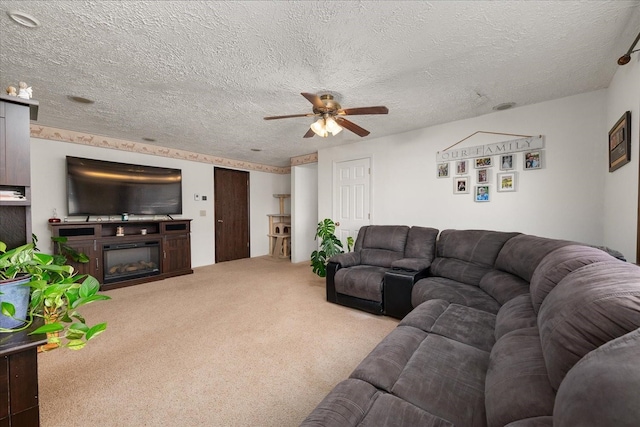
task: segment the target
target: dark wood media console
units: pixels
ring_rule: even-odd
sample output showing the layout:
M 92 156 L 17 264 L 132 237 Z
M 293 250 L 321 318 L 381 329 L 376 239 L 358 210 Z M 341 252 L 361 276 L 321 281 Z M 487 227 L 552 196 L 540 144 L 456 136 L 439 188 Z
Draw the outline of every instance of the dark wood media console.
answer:
M 53 237 L 66 237 L 68 245 L 85 254 L 91 259 L 89 263 L 70 263 L 81 274 L 91 274 L 101 283 L 101 290 L 106 290 L 164 279 L 170 277 L 193 273 L 191 266 L 190 235 L 190 220 L 147 220 L 74 222 L 54 223 L 50 224 Z

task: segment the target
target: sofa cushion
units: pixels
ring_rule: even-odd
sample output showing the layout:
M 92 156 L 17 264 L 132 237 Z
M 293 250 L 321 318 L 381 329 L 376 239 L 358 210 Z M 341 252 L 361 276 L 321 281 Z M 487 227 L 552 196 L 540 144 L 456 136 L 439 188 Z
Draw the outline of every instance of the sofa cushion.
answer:
M 529 294 L 524 294 L 510 300 L 501 307 L 496 317 L 495 338 L 497 341 L 503 336 L 512 331 L 526 328 L 537 327 L 537 317 L 533 309 L 531 302 L 531 298 Z
M 534 417 L 515 421 L 508 424 L 504 427 L 553 427 L 553 416 L 542 416 L 540 417 Z
M 371 301 L 382 302 L 382 291 L 383 281 L 385 273 L 389 269 L 375 266 L 359 265 L 348 268 L 338 269 L 335 275 L 335 288 L 337 293 L 351 296 Z
M 489 352 L 495 343 L 494 333 L 496 317 L 495 315 L 484 311 L 456 304 L 450 304 L 447 309 L 436 321 L 431 330 L 432 334 L 436 334 L 473 347 Z
M 432 414 L 450 421 L 455 425 L 472 427 L 486 425 L 484 398 L 484 383 L 489 360 L 489 353 L 459 342 L 433 334 L 429 334 L 408 362 L 392 389 L 393 394 Z
M 431 276 L 438 277 L 442 277 L 456 281 L 468 285 L 478 286 L 485 275 L 492 270 L 492 267 L 488 266 L 474 264 L 463 260 L 452 258 L 437 257 L 431 262 L 430 272 Z
M 404 253 L 409 227 L 407 226 L 379 225 L 375 225 L 371 226 L 368 226 L 362 243 L 362 249 L 383 249 L 396 252 Z
M 374 349 L 351 374 L 351 378 L 365 381 L 410 403 L 432 415 L 445 419 L 456 425 L 485 426 L 484 397 L 484 379 L 489 359 L 489 349 L 493 342 L 493 331 L 495 315 L 438 300 L 431 300 L 417 307 L 388 335 Z
M 411 326 L 422 330 L 426 332 L 430 332 L 437 319 L 446 311 L 450 304 L 448 301 L 434 299 L 423 302 L 419 305 L 403 318 L 399 324 L 399 326 Z
M 529 292 L 529 283 L 517 276 L 498 270 L 490 270 L 480 279 L 479 287 L 490 295 L 501 304 L 504 304 L 516 296 Z
M 407 236 L 407 239 L 404 251 L 404 256 L 407 258 L 422 258 L 432 260 L 435 258 L 436 242 L 439 233 L 438 229 L 426 227 L 414 226 L 409 229 Z
M 501 427 L 511 422 L 527 418 L 552 415 L 555 395 L 548 378 L 537 328 L 533 327 L 514 331 L 500 338 L 493 348 L 486 378 L 486 398 L 487 426 L 492 427 Z
M 421 304 L 413 310 L 400 322 L 399 326 L 410 326 L 448 338 L 489 352 L 495 342 L 494 335 L 496 316 L 490 313 L 472 308 L 450 303 L 443 300 L 430 300 Z
M 634 427 L 640 423 L 640 371 L 638 363 L 640 352 L 640 328 L 636 330 L 609 342 L 586 355 L 567 373 L 558 390 L 553 414 L 554 426 L 562 427 L 583 426 L 599 426 Z
M 513 233 L 484 230 L 452 230 L 450 229 L 441 231 L 437 244 L 436 256 L 444 258 L 453 258 L 479 265 L 490 267 L 494 265 L 497 256 L 505 243 L 520 233 Z
M 391 268 L 394 261 L 399 260 L 403 258 L 403 253 L 384 249 L 363 249 L 360 253 L 361 260 L 361 264 L 364 265 L 377 266 L 387 268 Z
M 322 426 L 331 427 L 358 426 L 377 398 L 379 397 L 380 393 L 375 387 L 363 381 L 352 379 L 347 379 L 337 384 L 331 392 L 319 403 L 315 409 L 303 422 L 300 426 Z
M 442 277 L 428 277 L 418 281 L 413 287 L 411 301 L 413 306 L 416 307 L 425 301 L 433 299 L 439 299 L 496 314 L 500 308 L 500 304 L 489 295 L 478 287 Z
M 520 234 L 506 242 L 502 248 L 495 262 L 495 268 L 508 272 L 530 282 L 535 269 L 545 256 L 557 248 L 574 243 L 568 241 L 539 237 L 530 235 Z
M 478 286 L 483 276 L 492 269 L 497 256 L 505 242 L 518 234 L 483 230 L 443 230 L 440 234 L 436 248 L 436 257 L 431 264 L 431 275 L 452 279 L 462 283 Z
M 369 354 L 356 368 L 352 373 L 350 377 L 365 381 L 384 391 L 390 392 L 392 388 L 405 368 L 407 364 L 426 337 L 428 333 L 422 330 L 408 326 L 398 326 L 387 335 Z
M 640 327 L 640 267 L 611 258 L 611 260 L 589 264 L 570 273 L 555 286 L 542 303 L 538 316 L 538 324 L 540 332 L 543 352 L 552 386 L 557 389 L 568 371 L 586 354 L 605 343 Z
M 415 426 L 436 427 L 453 427 L 452 423 L 435 416 L 397 397 L 380 391 L 366 382 L 354 379 L 348 379 L 338 384 L 334 388 L 302 423 L 301 427 L 312 427 L 316 426 L 331 427 L 386 427 L 411 427 Z
M 454 427 L 454 425 L 448 421 L 433 415 L 399 398 L 389 394 L 381 393 L 372 406 L 358 427 L 413 427 L 417 426 L 426 427 Z
M 601 250 L 586 246 L 578 245 L 568 245 L 555 250 L 548 254 L 539 264 L 532 276 L 530 286 L 531 295 L 533 307 L 536 314 L 538 313 L 540 306 L 550 291 L 567 275 L 578 268 L 595 262 L 608 261 L 612 260 L 611 256 Z

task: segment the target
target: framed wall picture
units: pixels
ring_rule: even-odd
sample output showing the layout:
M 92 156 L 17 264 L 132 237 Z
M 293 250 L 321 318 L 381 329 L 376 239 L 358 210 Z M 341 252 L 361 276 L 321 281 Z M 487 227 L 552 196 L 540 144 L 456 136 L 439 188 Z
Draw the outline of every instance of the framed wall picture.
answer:
M 490 157 L 481 157 L 483 158 L 478 158 L 474 159 L 476 169 L 492 167 L 492 158 Z
M 543 158 L 543 154 L 542 150 L 532 151 L 524 152 L 523 161 L 523 166 L 524 170 L 534 170 L 542 168 Z
M 474 200 L 477 202 L 486 202 L 490 201 L 490 193 L 489 186 L 475 186 L 474 191 Z
M 616 123 L 609 132 L 609 172 L 613 172 L 622 166 L 630 162 L 631 158 L 630 154 L 631 148 L 631 111 L 626 111 L 620 119 Z
M 497 174 L 497 191 L 502 192 L 511 192 L 516 191 L 517 177 L 517 172 L 509 172 L 507 173 L 503 173 Z
M 488 169 L 481 169 L 477 170 L 477 180 L 476 180 L 478 184 L 485 184 L 489 182 L 489 178 L 490 172 Z
M 437 172 L 438 179 L 439 178 L 448 178 L 449 176 L 449 163 L 447 162 L 445 163 L 438 163 Z
M 468 194 L 469 192 L 470 184 L 469 180 L 469 176 L 464 176 L 462 177 L 454 177 L 453 181 L 454 185 L 453 190 L 454 194 Z
M 456 168 L 456 174 L 461 175 L 463 175 L 467 173 L 468 164 L 468 160 L 461 160 L 455 162 Z
M 508 154 L 504 155 L 500 155 L 500 170 L 507 171 L 505 170 L 510 170 L 514 169 L 514 167 L 516 159 L 516 155 L 514 154 Z

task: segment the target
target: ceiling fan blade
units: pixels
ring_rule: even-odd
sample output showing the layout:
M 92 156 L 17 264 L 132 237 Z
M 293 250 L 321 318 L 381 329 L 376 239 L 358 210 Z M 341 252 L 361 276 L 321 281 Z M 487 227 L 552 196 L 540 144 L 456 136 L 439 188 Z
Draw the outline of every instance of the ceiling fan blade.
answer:
M 388 114 L 388 108 L 384 106 L 374 106 L 370 107 L 352 108 L 338 110 L 338 115 L 359 115 L 382 114 Z
M 304 138 L 309 138 L 314 136 L 315 134 L 315 132 L 311 129 L 309 129 L 303 137 Z
M 301 95 L 311 102 L 316 109 L 325 109 L 326 107 L 324 103 L 322 101 L 316 94 L 306 93 L 301 93 Z
M 305 117 L 311 117 L 317 115 L 312 113 L 308 113 L 306 114 L 296 114 L 292 115 L 274 116 L 264 117 L 264 120 L 283 119 L 284 118 Z
M 335 120 L 339 125 L 362 137 L 364 137 L 370 134 L 370 132 L 350 121 L 341 117 L 336 117 Z

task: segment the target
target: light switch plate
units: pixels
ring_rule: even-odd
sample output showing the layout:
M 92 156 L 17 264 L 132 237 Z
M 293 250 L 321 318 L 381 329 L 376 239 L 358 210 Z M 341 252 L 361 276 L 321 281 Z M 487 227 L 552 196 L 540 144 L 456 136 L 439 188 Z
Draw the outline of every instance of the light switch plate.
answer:
M 194 194 L 194 200 L 196 201 L 200 201 L 200 195 L 198 194 Z

